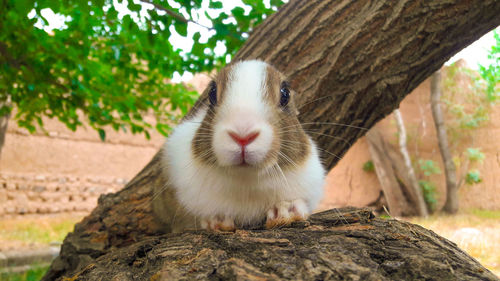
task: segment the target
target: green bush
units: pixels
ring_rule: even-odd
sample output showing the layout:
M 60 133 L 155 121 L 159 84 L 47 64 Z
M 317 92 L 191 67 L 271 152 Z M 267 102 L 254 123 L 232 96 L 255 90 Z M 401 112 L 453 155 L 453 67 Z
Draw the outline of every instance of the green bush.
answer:
M 5 273 L 7 272 L 0 273 L 0 280 L 3 281 L 37 281 L 41 279 L 47 271 L 49 267 L 50 266 L 33 266 L 32 268 L 25 272 L 19 273 Z

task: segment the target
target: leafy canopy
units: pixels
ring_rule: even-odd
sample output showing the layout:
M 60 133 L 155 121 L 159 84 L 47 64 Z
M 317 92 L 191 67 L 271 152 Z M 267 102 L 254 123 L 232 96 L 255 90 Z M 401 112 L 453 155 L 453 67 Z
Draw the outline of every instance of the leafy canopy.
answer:
M 262 0 L 243 0 L 240 5 L 227 12 L 222 2 L 211 0 L 137 0 L 133 1 L 91 0 L 6 0 L 0 2 L 0 96 L 0 115 L 8 114 L 15 106 L 17 123 L 31 132 L 43 127 L 42 116 L 57 118 L 73 131 L 85 122 L 98 131 L 102 139 L 106 138 L 103 127 L 110 126 L 116 130 L 129 130 L 134 133 L 143 133 L 149 138 L 149 131 L 154 127 L 164 135 L 169 128 L 168 122 L 186 112 L 196 98 L 196 93 L 187 89 L 184 85 L 168 83 L 175 73 L 210 71 L 224 65 L 245 41 L 251 31 L 282 4 L 282 0 L 271 0 L 266 6 Z M 48 21 L 42 14 L 45 8 L 66 19 L 64 27 L 48 32 L 34 26 L 38 23 L 47 27 Z M 174 35 L 194 40 L 190 51 L 184 51 L 172 46 Z M 156 118 L 155 125 L 142 118 L 147 113 L 152 113 Z M 218 44 L 225 46 L 224 54 L 217 54 L 214 50 Z M 118 9 L 119 5 L 126 6 L 128 11 L 124 14 Z M 203 31 L 188 32 L 196 26 Z M 199 23 L 202 18 L 207 24 Z
M 500 29 L 498 29 L 493 32 L 496 43 L 497 44 L 493 45 L 489 51 L 488 58 L 490 60 L 491 64 L 487 66 L 479 65 L 479 71 L 481 76 L 484 80 L 486 85 L 486 93 L 487 97 L 490 102 L 495 102 L 500 96 L 500 87 L 499 89 L 500 81 L 500 34 L 498 33 Z

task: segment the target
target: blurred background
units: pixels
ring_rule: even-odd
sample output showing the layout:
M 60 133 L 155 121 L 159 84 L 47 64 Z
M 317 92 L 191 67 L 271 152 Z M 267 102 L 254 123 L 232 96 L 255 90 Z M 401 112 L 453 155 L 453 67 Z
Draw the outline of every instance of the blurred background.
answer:
M 151 1 L 147 0 L 125 1 L 17 1 L 5 0 L 0 3 L 0 183 L 0 280 L 38 280 L 43 274 L 67 233 L 96 206 L 99 195 L 118 191 L 144 167 L 158 150 L 172 126 L 186 113 L 210 80 L 210 74 L 228 63 L 256 26 L 273 13 L 286 1 L 207 1 Z M 323 200 L 319 210 L 345 206 L 369 207 L 382 216 L 394 217 L 422 225 L 453 241 L 500 277 L 500 147 L 499 64 L 500 36 L 493 30 L 451 59 L 445 66 L 406 97 L 397 111 L 378 123 L 369 134 L 356 142 L 328 176 Z M 439 144 L 443 136 L 440 131 L 446 136 L 445 144 L 455 173 L 453 188 L 446 179 L 450 165 L 446 165 Z M 420 189 L 421 199 L 410 196 L 412 186 Z M 435 115 L 436 105 L 441 108 L 442 114 Z M 459 207 L 451 206 L 454 197 Z M 392 181 L 381 176 L 391 174 Z M 444 123 L 444 128 L 434 125 Z

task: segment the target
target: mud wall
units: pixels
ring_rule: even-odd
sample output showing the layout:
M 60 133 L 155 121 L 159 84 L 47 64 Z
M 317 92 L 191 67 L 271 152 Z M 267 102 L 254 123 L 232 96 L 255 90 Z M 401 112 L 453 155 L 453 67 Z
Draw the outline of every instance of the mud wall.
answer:
M 490 120 L 477 129 L 471 131 L 472 137 L 465 141 L 464 145 L 454 144 L 455 138 L 449 137 L 451 145 L 458 145 L 455 154 L 462 153 L 468 147 L 476 147 L 481 149 L 485 156 L 484 160 L 472 167 L 478 169 L 481 174 L 482 182 L 474 185 L 465 184 L 459 189 L 460 208 L 465 209 L 472 208 L 496 210 L 500 210 L 500 104 L 498 103 L 490 108 Z M 381 187 L 374 172 L 365 172 L 362 168 L 364 163 L 371 159 L 367 143 L 364 137 L 356 142 L 332 171 L 328 175 L 324 199 L 320 209 L 347 206 L 365 206 L 375 201 L 380 193 Z M 427 79 L 400 103 L 400 110 L 404 120 L 408 136 L 408 148 L 413 161 L 420 159 L 427 159 L 435 161 L 443 172 L 439 175 L 434 175 L 427 179 L 436 184 L 437 190 L 438 209 L 442 207 L 446 196 L 443 163 L 439 151 L 435 128 L 430 107 L 430 79 Z M 374 127 L 383 133 L 385 139 L 396 148 L 398 143 L 396 125 L 392 113 Z M 455 81 L 462 87 L 469 87 L 470 83 L 463 81 Z M 465 63 L 461 61 L 462 67 L 466 67 Z M 446 69 L 444 69 L 442 74 L 446 76 Z

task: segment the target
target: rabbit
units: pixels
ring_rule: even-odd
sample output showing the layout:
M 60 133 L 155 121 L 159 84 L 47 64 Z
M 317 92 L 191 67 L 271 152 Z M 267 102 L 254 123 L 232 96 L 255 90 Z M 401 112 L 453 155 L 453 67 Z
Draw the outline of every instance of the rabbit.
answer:
M 176 232 L 192 227 L 210 230 L 230 231 L 264 223 L 267 228 L 282 226 L 297 220 L 305 220 L 317 206 L 323 194 L 325 171 L 315 144 L 302 128 L 297 117 L 298 113 L 294 100 L 297 93 L 293 91 L 283 74 L 265 62 L 257 60 L 233 62 L 220 71 L 201 96 L 190 112 L 172 132 L 164 144 L 161 161 L 168 184 L 155 191 L 165 193 L 154 199 L 153 209 L 157 217 L 166 224 L 171 224 L 171 231 Z

